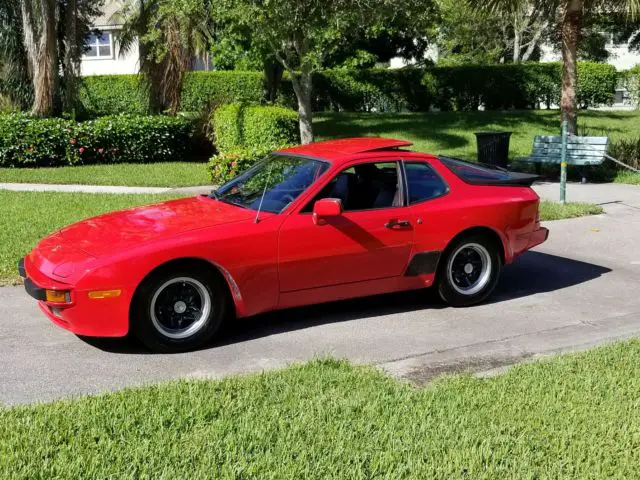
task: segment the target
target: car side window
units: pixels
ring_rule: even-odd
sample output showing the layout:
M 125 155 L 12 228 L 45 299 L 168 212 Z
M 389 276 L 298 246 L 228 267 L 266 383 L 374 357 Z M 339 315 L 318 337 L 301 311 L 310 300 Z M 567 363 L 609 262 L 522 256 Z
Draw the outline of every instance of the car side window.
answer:
M 336 175 L 301 212 L 311 212 L 316 201 L 326 198 L 337 198 L 342 200 L 344 211 L 354 211 L 397 207 L 403 205 L 402 187 L 399 172 L 400 167 L 398 161 L 389 161 L 373 163 L 363 163 L 347 168 Z
M 407 180 L 407 187 L 409 200 L 409 204 L 414 204 L 444 195 L 448 191 L 448 187 L 444 181 L 429 164 L 422 162 L 405 162 L 405 168 Z

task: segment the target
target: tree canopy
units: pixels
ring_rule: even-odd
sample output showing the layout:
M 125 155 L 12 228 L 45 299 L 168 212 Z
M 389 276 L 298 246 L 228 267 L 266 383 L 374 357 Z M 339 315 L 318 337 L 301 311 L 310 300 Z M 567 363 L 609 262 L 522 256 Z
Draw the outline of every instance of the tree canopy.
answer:
M 304 144 L 313 141 L 311 102 L 313 72 L 327 65 L 330 59 L 339 57 L 346 45 L 380 36 L 381 32 L 400 32 L 421 42 L 426 41 L 424 33 L 428 31 L 436 15 L 436 4 L 430 1 L 416 0 L 222 0 L 216 3 L 216 16 L 230 36 L 240 31 L 250 32 L 251 43 L 258 53 L 275 58 L 290 75 L 298 103 L 301 137 Z

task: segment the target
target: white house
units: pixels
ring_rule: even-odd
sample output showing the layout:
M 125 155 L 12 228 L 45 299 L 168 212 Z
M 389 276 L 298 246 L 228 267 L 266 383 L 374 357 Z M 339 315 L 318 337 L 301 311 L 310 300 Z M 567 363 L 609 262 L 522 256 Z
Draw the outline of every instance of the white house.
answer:
M 137 74 L 140 68 L 139 47 L 137 40 L 127 52 L 121 52 L 116 41 L 122 29 L 122 25 L 115 22 L 111 19 L 122 6 L 122 0 L 106 0 L 102 15 L 95 20 L 93 27 L 102 33 L 98 35 L 90 35 L 85 44 L 86 50 L 81 59 L 81 76 L 119 74 Z M 207 55 L 200 57 L 193 57 L 191 70 L 209 70 L 211 65 Z
M 117 0 L 107 0 L 103 8 L 103 14 L 95 20 L 94 27 L 100 31 L 101 35 L 90 35 L 86 42 L 87 50 L 81 58 L 81 75 L 85 76 L 94 75 L 121 74 L 134 74 L 139 72 L 139 51 L 137 42 L 125 53 L 121 55 L 115 41 L 122 27 L 121 25 L 115 24 L 111 21 L 111 17 L 121 6 L 121 2 Z

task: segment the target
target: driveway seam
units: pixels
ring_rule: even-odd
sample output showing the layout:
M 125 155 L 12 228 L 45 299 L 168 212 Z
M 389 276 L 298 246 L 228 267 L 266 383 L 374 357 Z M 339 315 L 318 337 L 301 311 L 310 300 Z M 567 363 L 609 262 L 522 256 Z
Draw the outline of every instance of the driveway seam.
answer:
M 448 353 L 457 350 L 467 349 L 484 345 L 492 345 L 507 341 L 534 335 L 558 331 L 582 325 L 594 328 L 599 328 L 599 323 L 581 320 L 576 323 L 569 324 L 549 329 L 546 329 L 525 333 L 508 336 L 483 342 L 471 343 L 444 349 L 436 349 L 421 353 L 413 354 L 388 360 L 373 363 L 374 366 L 384 365 L 416 358 L 429 355 Z M 640 312 L 632 312 L 604 317 L 596 322 L 601 322 L 612 319 L 615 319 L 631 315 L 640 315 Z M 513 347 L 525 354 L 529 353 L 515 346 Z

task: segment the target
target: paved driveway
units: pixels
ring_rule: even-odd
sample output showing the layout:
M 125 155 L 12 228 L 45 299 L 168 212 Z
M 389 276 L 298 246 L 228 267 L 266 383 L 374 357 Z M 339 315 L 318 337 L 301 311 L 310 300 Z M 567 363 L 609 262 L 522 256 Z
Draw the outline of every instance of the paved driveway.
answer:
M 430 291 L 384 296 L 269 314 L 239 322 L 231 327 L 217 344 L 201 351 L 174 355 L 150 354 L 131 341 L 86 342 L 50 324 L 18 286 L 0 289 L 0 403 L 12 404 L 47 400 L 79 394 L 92 393 L 178 377 L 213 377 L 272 368 L 326 354 L 378 365 L 397 375 L 422 381 L 441 371 L 463 368 L 484 369 L 514 362 L 533 355 L 576 348 L 640 334 L 640 250 L 640 187 L 624 187 L 605 192 L 589 185 L 590 193 L 576 185 L 570 187 L 569 198 L 576 201 L 581 194 L 607 203 L 605 215 L 548 223 L 552 235 L 547 243 L 507 267 L 491 303 L 465 309 L 444 308 Z M 551 196 L 558 185 L 541 185 L 540 192 Z

